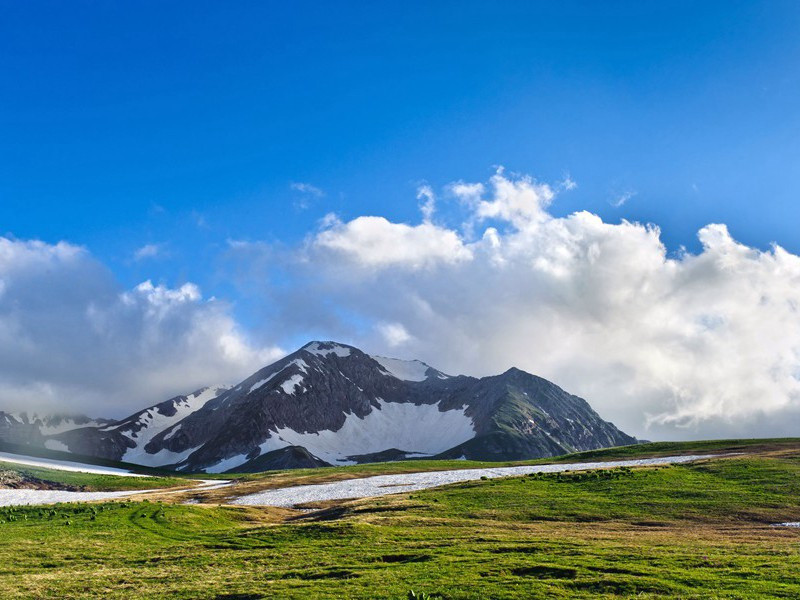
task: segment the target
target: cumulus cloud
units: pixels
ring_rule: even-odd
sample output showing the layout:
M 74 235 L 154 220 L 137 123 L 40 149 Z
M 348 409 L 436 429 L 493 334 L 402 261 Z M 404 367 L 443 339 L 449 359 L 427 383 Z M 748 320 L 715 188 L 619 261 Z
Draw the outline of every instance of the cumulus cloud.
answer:
M 625 221 L 611 224 L 584 210 L 559 218 L 548 210 L 566 184 L 551 185 L 500 170 L 484 182 L 456 182 L 446 186 L 444 196 L 457 199 L 463 215 L 452 222 L 432 222 L 433 202 L 420 223 L 398 223 L 379 216 L 360 216 L 348 221 L 329 213 L 299 248 L 230 240 L 224 252 L 239 290 L 257 295 L 270 333 L 279 340 L 320 336 L 359 344 L 367 351 L 423 360 L 446 372 L 488 376 L 515 366 L 547 378 L 590 401 L 601 414 L 632 434 L 654 439 L 797 434 L 800 417 L 800 258 L 777 245 L 761 250 L 738 242 L 723 224 L 710 224 L 699 231 L 700 252 L 667 252 L 658 226 Z M 88 251 L 77 246 L 0 238 L 0 407 L 19 407 L 49 399 L 58 409 L 92 407 L 97 415 L 119 414 L 118 407 L 136 408 L 204 384 L 239 379 L 282 354 L 280 348 L 255 346 L 242 331 L 225 303 L 206 299 L 191 282 L 175 288 L 147 282 L 125 291 Z
M 800 258 L 777 246 L 762 251 L 736 242 L 724 225 L 711 224 L 698 231 L 702 252 L 668 254 L 656 226 L 629 222 L 609 223 L 586 211 L 555 218 L 547 209 L 556 196 L 553 188 L 526 176 L 508 176 L 499 170 L 486 184 L 458 182 L 446 188 L 466 206 L 465 220 L 479 229 L 467 235 L 463 223 L 444 225 L 393 223 L 381 217 L 359 217 L 348 222 L 334 221 L 314 235 L 302 251 L 302 265 L 296 273 L 295 293 L 324 299 L 325 305 L 355 316 L 358 323 L 374 323 L 378 338 L 362 328 L 361 339 L 385 352 L 402 343 L 403 356 L 421 358 L 446 371 L 485 375 L 516 366 L 548 378 L 586 398 L 604 415 L 636 434 L 647 437 L 695 437 L 704 435 L 796 433 L 800 408 Z M 401 324 L 403 336 L 396 336 L 387 324 Z M 320 305 L 316 312 L 335 312 Z
M 50 244 L 38 241 L 23 241 L 0 237 L 0 280 L 4 292 L 0 296 L 0 408 L 30 410 L 87 411 L 100 416 L 115 416 L 208 384 L 234 382 L 282 354 L 280 348 L 258 348 L 249 343 L 223 302 L 204 300 L 198 287 L 190 282 L 174 289 L 147 281 L 130 290 L 122 290 L 109 271 L 83 248 L 66 243 Z
M 311 243 L 314 259 L 325 259 L 325 255 L 332 255 L 338 264 L 344 261 L 366 269 L 382 269 L 389 267 L 412 270 L 432 267 L 436 265 L 457 263 L 471 258 L 471 252 L 457 233 L 426 222 L 416 225 L 393 223 L 382 217 L 364 216 L 345 223 L 327 217 L 325 224 L 329 226 L 316 235 Z

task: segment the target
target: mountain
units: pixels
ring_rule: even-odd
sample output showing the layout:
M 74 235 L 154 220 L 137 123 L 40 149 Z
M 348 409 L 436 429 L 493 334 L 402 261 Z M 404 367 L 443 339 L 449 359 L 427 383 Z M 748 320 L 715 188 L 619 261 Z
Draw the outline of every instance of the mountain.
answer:
M 600 418 L 585 400 L 570 394 L 548 381 L 515 368 L 493 377 L 448 376 L 424 363 L 369 355 L 352 346 L 331 342 L 314 342 L 258 371 L 234 387 L 214 386 L 149 407 L 121 421 L 96 423 L 71 423 L 79 426 L 38 432 L 29 442 L 55 449 L 189 472 L 241 472 L 420 458 L 459 458 L 479 460 L 512 460 L 552 456 L 577 451 L 636 443 L 635 439 Z M 0 413 L 0 441 L 15 427 L 3 429 L 5 413 Z

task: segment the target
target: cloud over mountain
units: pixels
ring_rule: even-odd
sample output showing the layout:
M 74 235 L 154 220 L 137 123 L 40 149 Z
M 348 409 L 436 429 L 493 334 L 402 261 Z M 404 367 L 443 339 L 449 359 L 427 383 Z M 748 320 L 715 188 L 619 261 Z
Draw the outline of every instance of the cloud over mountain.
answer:
M 130 290 L 122 290 L 109 271 L 84 248 L 63 242 L 53 245 L 38 241 L 24 241 L 0 237 L 0 405 L 7 409 L 27 410 L 46 409 L 65 412 L 85 410 L 107 414 L 119 412 L 174 393 L 185 392 L 183 378 L 199 386 L 210 380 L 236 379 L 282 354 L 278 348 L 252 348 L 230 314 L 226 303 L 203 300 L 199 288 L 188 282 L 175 290 L 147 281 Z
M 354 335 L 369 338 L 373 345 L 400 347 L 404 355 L 429 360 L 452 372 L 483 374 L 514 365 L 539 374 L 587 397 L 615 422 L 641 435 L 674 436 L 794 433 L 800 406 L 800 258 L 775 245 L 765 252 L 734 241 L 724 224 L 711 224 L 698 231 L 702 252 L 669 255 L 656 226 L 622 221 L 614 225 L 587 211 L 556 218 L 546 210 L 557 194 L 553 188 L 524 176 L 508 176 L 499 170 L 487 184 L 458 182 L 448 188 L 467 210 L 463 222 L 453 226 L 432 222 L 429 213 L 421 224 L 394 223 L 380 217 L 359 217 L 347 222 L 334 221 L 312 237 L 302 250 L 296 293 L 318 298 L 373 325 L 373 332 Z M 403 336 L 387 335 L 387 322 Z
M 455 182 L 438 191 L 426 186 L 420 223 L 399 223 L 380 216 L 359 216 L 345 221 L 330 214 L 298 247 L 230 240 L 225 253 L 226 270 L 251 283 L 249 299 L 264 307 L 260 332 L 274 343 L 263 348 L 252 345 L 225 302 L 204 299 L 195 284 L 171 288 L 146 282 L 126 291 L 86 249 L 62 242 L 58 244 L 0 238 L 0 404 L 10 407 L 44 399 L 78 408 L 103 404 L 132 407 L 186 391 L 187 381 L 200 385 L 233 381 L 281 355 L 278 345 L 291 345 L 310 335 L 347 340 L 373 352 L 424 360 L 449 372 L 481 376 L 515 366 L 542 376 L 588 399 L 604 417 L 637 436 L 650 438 L 796 434 L 800 415 L 800 258 L 775 245 L 764 251 L 736 242 L 723 224 L 710 224 L 698 231 L 702 251 L 669 253 L 655 225 L 630 222 L 609 223 L 586 211 L 555 217 L 548 208 L 568 186 L 547 184 L 499 170 L 486 182 Z

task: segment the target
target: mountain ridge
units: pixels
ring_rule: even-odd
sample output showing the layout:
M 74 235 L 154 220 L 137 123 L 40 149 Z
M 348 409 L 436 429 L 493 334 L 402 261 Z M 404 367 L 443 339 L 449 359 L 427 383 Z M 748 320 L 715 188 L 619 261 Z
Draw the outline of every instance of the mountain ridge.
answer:
M 133 463 L 191 472 L 245 471 L 419 458 L 464 458 L 480 460 L 511 460 L 543 457 L 578 451 L 638 442 L 601 418 L 586 401 L 544 379 L 513 367 L 503 373 L 481 378 L 446 374 L 421 361 L 372 356 L 355 347 L 331 341 L 313 341 L 232 386 L 212 386 L 150 406 L 121 420 L 77 427 L 47 435 L 33 432 L 29 423 L 27 443 Z M 15 430 L 6 413 L 0 412 L 0 438 L 20 442 L 22 428 Z

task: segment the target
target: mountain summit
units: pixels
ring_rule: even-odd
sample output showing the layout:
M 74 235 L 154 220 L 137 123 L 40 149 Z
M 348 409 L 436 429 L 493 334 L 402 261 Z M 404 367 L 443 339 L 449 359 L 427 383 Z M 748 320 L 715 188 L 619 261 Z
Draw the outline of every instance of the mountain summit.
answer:
M 72 420 L 76 427 L 54 431 L 23 420 L 28 442 L 49 448 L 189 472 L 240 472 L 284 468 L 350 464 L 426 457 L 486 460 L 514 460 L 544 457 L 603 447 L 636 443 L 635 439 L 600 418 L 585 400 L 570 394 L 549 381 L 514 368 L 500 375 L 481 378 L 448 375 L 422 362 L 368 355 L 353 346 L 332 342 L 314 341 L 231 387 L 213 386 L 157 404 L 119 421 L 91 423 L 84 419 Z M 21 430 L 13 425 L 22 418 L 0 411 L 0 438 L 19 440 Z

